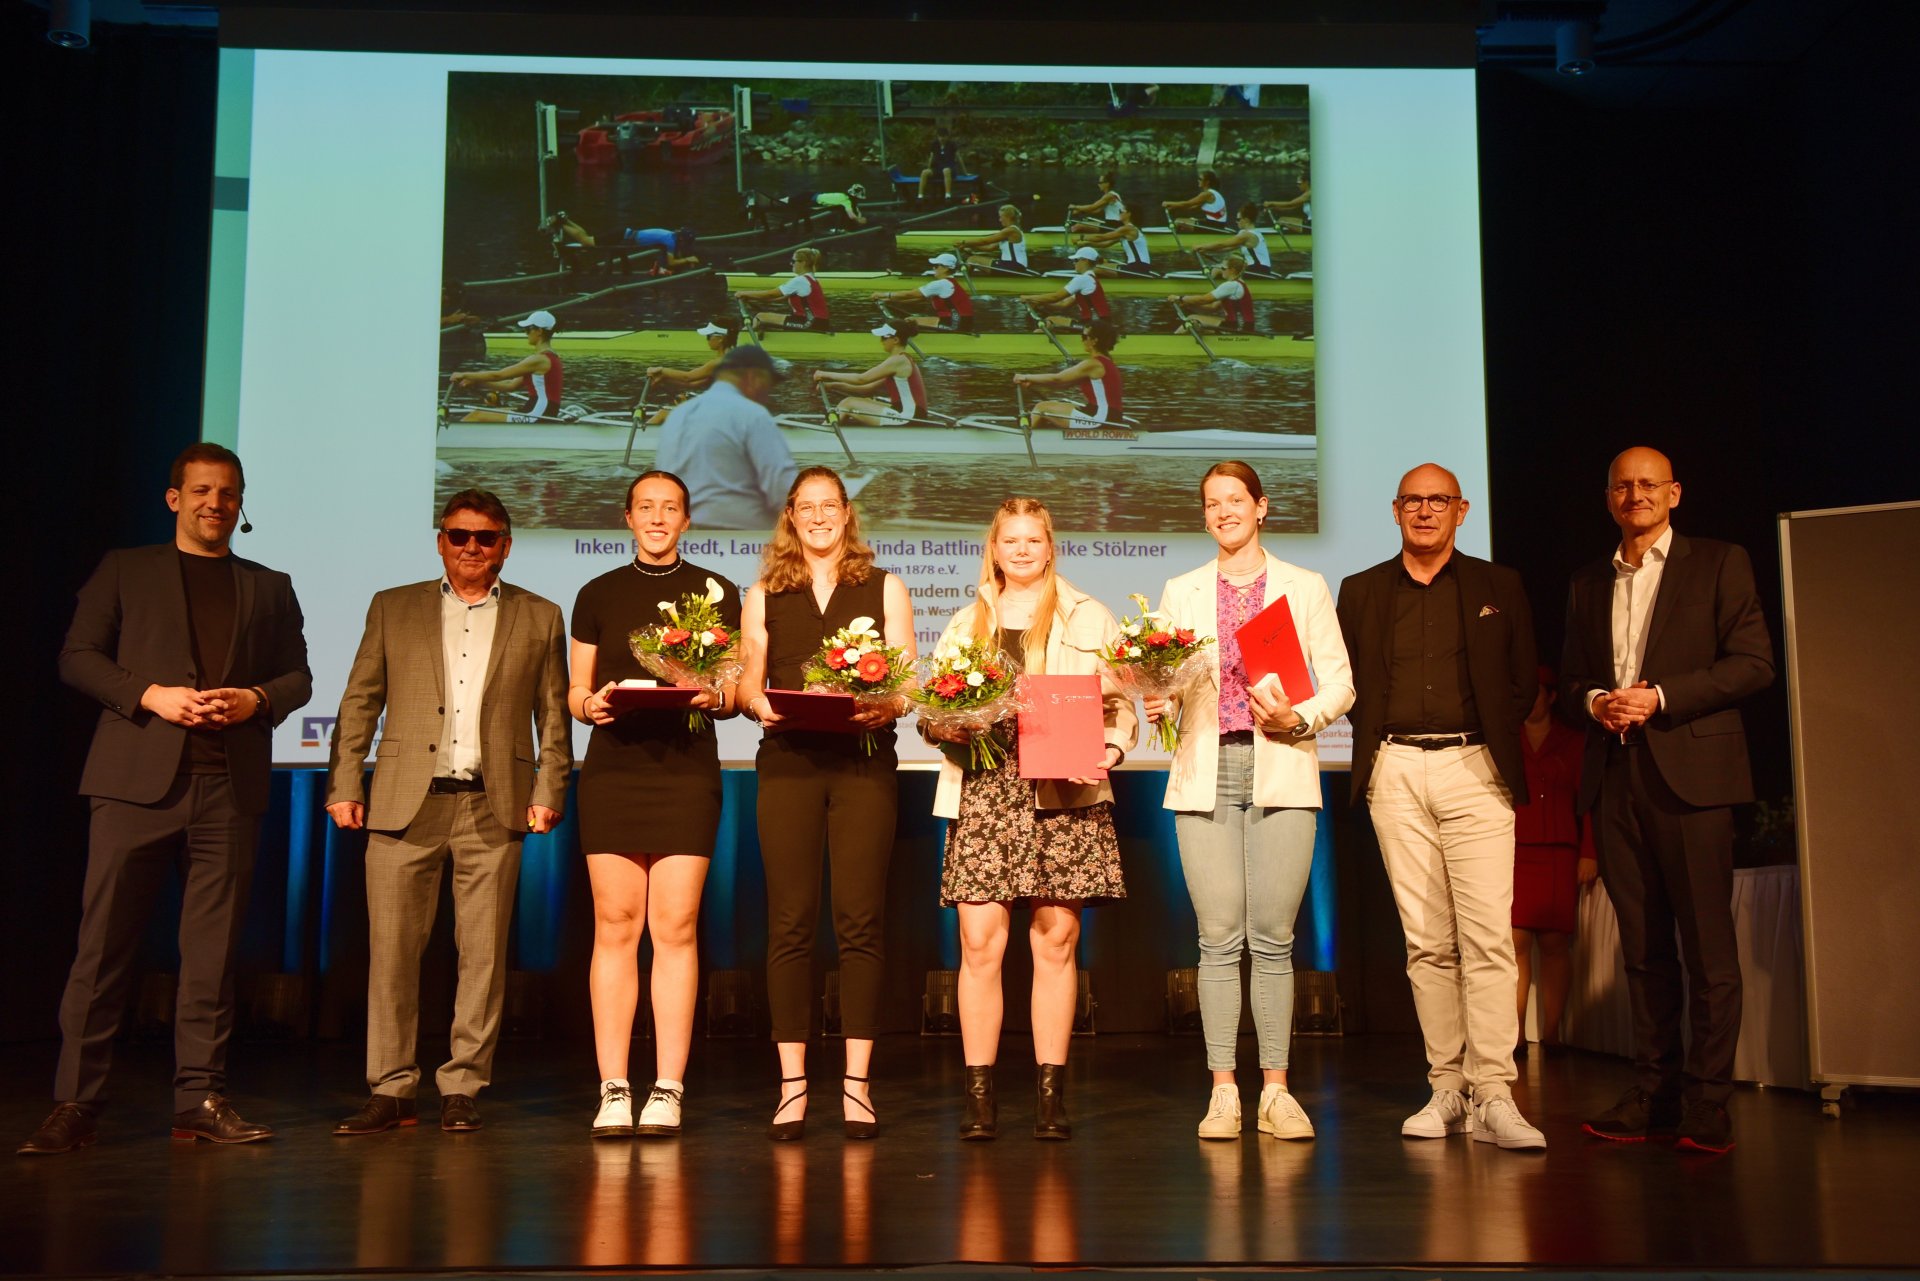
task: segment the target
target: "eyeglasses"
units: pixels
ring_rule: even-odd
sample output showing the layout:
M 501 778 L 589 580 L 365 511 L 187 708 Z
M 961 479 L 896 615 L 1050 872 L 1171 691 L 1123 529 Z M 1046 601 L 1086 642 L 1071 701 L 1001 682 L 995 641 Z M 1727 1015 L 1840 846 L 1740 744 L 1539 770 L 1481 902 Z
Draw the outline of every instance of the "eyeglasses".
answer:
M 1437 494 L 1402 494 L 1397 496 L 1396 503 L 1402 512 L 1410 514 L 1417 512 L 1424 506 L 1428 510 L 1438 513 L 1445 513 L 1455 501 L 1462 501 L 1459 495 Z
M 1635 493 L 1644 496 L 1651 496 L 1664 486 L 1672 484 L 1672 479 L 1656 481 L 1644 480 L 1624 481 L 1608 485 L 1607 493 L 1616 498 L 1623 498 Z
M 836 500 L 817 503 L 798 503 L 792 508 L 795 518 L 802 520 L 808 520 L 817 517 L 831 519 L 839 515 L 843 510 L 842 504 Z
M 443 527 L 438 531 L 455 548 L 464 548 L 470 539 L 476 541 L 482 549 L 493 549 L 502 539 L 511 537 L 507 531 L 497 530 L 477 530 Z

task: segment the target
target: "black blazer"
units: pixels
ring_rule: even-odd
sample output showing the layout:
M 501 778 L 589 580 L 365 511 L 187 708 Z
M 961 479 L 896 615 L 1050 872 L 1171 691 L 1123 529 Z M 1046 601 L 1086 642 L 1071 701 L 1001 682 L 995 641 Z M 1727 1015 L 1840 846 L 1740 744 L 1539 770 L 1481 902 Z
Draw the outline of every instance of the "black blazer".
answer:
M 1517 806 L 1528 800 L 1518 728 L 1532 708 L 1538 687 L 1537 657 L 1530 609 L 1519 574 L 1514 570 L 1455 551 L 1450 561 L 1459 584 L 1470 679 L 1485 740 Z M 1399 555 L 1343 580 L 1336 609 L 1351 656 L 1356 697 L 1348 716 L 1353 729 L 1352 798 L 1364 800 L 1376 749 L 1383 736 L 1389 677 L 1389 646 L 1393 630 L 1392 600 L 1396 577 L 1404 571 Z
M 149 805 L 162 799 L 177 778 L 189 732 L 139 707 L 140 698 L 149 685 L 259 687 L 267 694 L 269 717 L 253 718 L 224 732 L 227 759 L 238 810 L 251 815 L 266 810 L 271 766 L 271 729 L 312 697 L 301 613 L 288 575 L 236 556 L 229 557 L 236 581 L 235 625 L 226 674 L 194 671 L 185 589 L 173 543 L 110 551 L 79 591 L 76 612 L 59 656 L 60 679 L 103 704 L 79 787 L 81 794 Z
M 1773 683 L 1773 652 L 1746 551 L 1737 545 L 1674 534 L 1651 613 L 1641 677 L 1662 690 L 1666 707 L 1645 724 L 1648 746 L 1664 780 L 1682 801 L 1699 808 L 1724 806 L 1753 800 L 1751 771 L 1742 717 L 1735 703 Z M 1582 812 L 1594 806 L 1600 787 L 1607 736 L 1586 708 L 1590 690 L 1615 688 L 1612 646 L 1612 595 L 1615 575 L 1611 555 L 1577 571 L 1570 583 L 1559 705 L 1566 720 L 1588 734 L 1578 804 Z

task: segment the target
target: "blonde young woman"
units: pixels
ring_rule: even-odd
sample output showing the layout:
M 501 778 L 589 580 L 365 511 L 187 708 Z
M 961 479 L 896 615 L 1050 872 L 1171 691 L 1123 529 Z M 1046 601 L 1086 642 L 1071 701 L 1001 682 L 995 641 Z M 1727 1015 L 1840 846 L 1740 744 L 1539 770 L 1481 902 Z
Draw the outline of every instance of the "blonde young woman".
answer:
M 874 1138 L 879 1130 L 869 1091 L 870 1062 L 883 977 L 882 932 L 887 874 L 898 808 L 893 723 L 908 707 L 904 695 L 855 718 L 879 741 L 869 755 L 858 734 L 784 729 L 764 690 L 801 690 L 805 665 L 826 639 L 862 616 L 875 620 L 887 646 L 901 648 L 903 663 L 914 662 L 913 606 L 900 579 L 876 567 L 843 483 L 833 469 L 816 466 L 799 470 L 763 556 L 760 578 L 745 597 L 742 616 L 743 670 L 739 685 L 740 706 L 767 728 L 757 754 L 759 835 L 768 896 L 768 994 L 783 1090 L 768 1136 L 779 1142 L 803 1137 L 807 1104 L 805 1059 L 812 1011 L 811 963 L 820 904 L 823 849 L 831 864 L 832 909 L 838 948 L 846 1064 L 842 1091 L 845 1134 L 855 1139 Z
M 998 1133 L 993 1077 L 1003 1014 L 1001 968 L 1016 902 L 1031 906 L 1030 940 L 1034 970 L 1030 1017 L 1038 1074 L 1035 1138 L 1061 1140 L 1071 1135 L 1064 1099 L 1065 1067 L 1077 994 L 1076 951 L 1083 905 L 1125 896 L 1109 783 L 1103 779 L 1022 780 L 1011 724 L 994 729 L 1009 745 L 1008 758 L 995 769 L 966 769 L 968 731 L 922 731 L 947 742 L 933 812 L 949 820 L 941 904 L 958 908 L 962 956 L 958 995 L 967 1080 L 962 1139 L 993 1139 Z M 997 646 L 1025 673 L 1099 675 L 1106 723 L 1103 768 L 1115 768 L 1135 742 L 1136 720 L 1131 697 L 1116 683 L 1098 651 L 1118 633 L 1109 610 L 1058 576 L 1050 513 L 1038 500 L 1014 496 L 999 505 L 988 533 L 977 601 L 954 615 L 940 641 L 942 648 L 984 642 Z
M 1290 1091 L 1287 1072 L 1294 989 L 1292 962 L 1293 925 L 1309 879 L 1321 796 L 1315 736 L 1354 703 L 1353 680 L 1332 597 L 1322 576 L 1264 552 L 1258 537 L 1269 507 L 1257 474 L 1242 461 L 1216 463 L 1203 477 L 1200 491 L 1205 527 L 1219 547 L 1210 563 L 1167 582 L 1160 607 L 1174 625 L 1217 637 L 1206 676 L 1175 705 L 1153 698 L 1144 703 L 1149 720 L 1178 713 L 1182 727 L 1163 805 L 1173 811 L 1181 864 L 1199 925 L 1199 997 L 1212 1091 L 1198 1134 L 1203 1139 L 1237 1140 L 1241 1133 L 1241 1101 L 1235 1075 L 1243 951 L 1252 953 L 1254 1019 L 1262 1078 L 1257 1130 L 1284 1139 L 1311 1140 L 1313 1126 Z M 1282 597 L 1289 605 L 1297 640 L 1317 686 L 1313 696 L 1293 705 L 1275 677 L 1250 683 L 1235 632 Z

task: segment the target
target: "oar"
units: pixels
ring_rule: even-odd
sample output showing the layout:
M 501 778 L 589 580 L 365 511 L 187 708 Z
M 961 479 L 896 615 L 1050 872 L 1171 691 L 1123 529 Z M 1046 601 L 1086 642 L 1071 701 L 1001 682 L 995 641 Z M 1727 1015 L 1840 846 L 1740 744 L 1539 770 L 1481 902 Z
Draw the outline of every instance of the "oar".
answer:
M 1037 468 L 1037 460 L 1032 441 L 1033 430 L 1032 421 L 1027 409 L 1024 396 L 1024 384 L 1015 383 L 1017 410 L 1016 422 L 1022 434 L 1024 443 L 1029 456 L 1030 465 Z
M 841 445 L 850 465 L 858 465 L 858 461 L 853 452 L 841 428 L 840 416 L 830 405 L 826 386 L 821 384 L 816 386 L 823 406 L 824 424 L 834 435 Z
M 651 379 L 650 375 L 643 380 L 642 393 L 639 402 L 634 408 L 623 460 L 623 466 L 630 466 L 632 451 L 637 434 L 645 422 Z
M 744 300 L 736 297 L 736 302 L 742 321 L 741 332 L 749 336 L 750 340 L 756 344 L 763 346 L 757 325 Z
M 1201 333 L 1201 328 L 1195 320 L 1188 315 L 1176 297 L 1172 302 L 1181 325 L 1197 343 L 1210 360 L 1219 360 L 1218 356 L 1208 345 Z
M 1037 311 L 1029 301 L 1023 304 L 1036 323 L 1038 330 L 1045 335 L 1063 358 L 1071 360 L 1072 356 L 1061 342 L 1055 329 L 1046 318 Z
M 449 374 L 447 384 L 439 404 L 437 425 L 439 429 L 443 429 L 448 425 L 449 417 L 449 407 L 455 383 L 455 375 Z

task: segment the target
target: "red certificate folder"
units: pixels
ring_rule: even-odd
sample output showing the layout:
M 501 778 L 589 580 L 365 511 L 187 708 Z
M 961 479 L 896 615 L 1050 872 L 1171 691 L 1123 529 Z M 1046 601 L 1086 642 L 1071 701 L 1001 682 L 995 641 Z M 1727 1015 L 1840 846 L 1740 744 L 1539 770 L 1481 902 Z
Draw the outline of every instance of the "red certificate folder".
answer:
M 768 728 L 773 731 L 804 730 L 850 733 L 864 732 L 866 728 L 851 719 L 857 710 L 856 699 L 850 694 L 831 692 L 803 692 L 768 688 L 764 692 L 774 713 L 784 719 Z
M 1314 690 L 1287 598 L 1283 596 L 1264 609 L 1235 633 L 1250 687 L 1269 675 L 1277 675 L 1291 703 L 1298 704 L 1312 697 Z
M 655 710 L 687 709 L 701 691 L 697 689 L 658 685 L 651 683 L 644 685 L 623 682 L 615 685 L 606 695 L 609 706 L 618 714 L 640 709 Z
M 1098 675 L 1028 675 L 1021 677 L 1027 706 L 1018 715 L 1019 773 L 1024 779 L 1106 778 L 1103 699 Z

